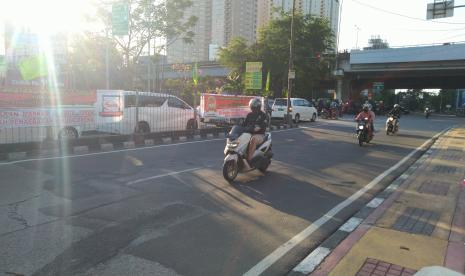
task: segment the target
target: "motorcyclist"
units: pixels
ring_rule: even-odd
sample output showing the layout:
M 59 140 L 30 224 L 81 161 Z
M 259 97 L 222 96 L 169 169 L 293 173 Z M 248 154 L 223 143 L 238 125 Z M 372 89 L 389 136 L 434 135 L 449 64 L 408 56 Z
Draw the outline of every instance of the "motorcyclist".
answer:
M 251 112 L 247 115 L 245 120 L 243 124 L 243 127 L 249 128 L 246 130 L 252 134 L 251 139 L 249 143 L 247 157 L 247 161 L 250 163 L 257 146 L 258 145 L 264 142 L 264 134 L 266 130 L 266 123 L 267 117 L 265 113 L 261 109 L 262 104 L 260 98 L 254 98 L 249 101 L 249 105 Z
M 361 112 L 356 116 L 355 120 L 358 121 L 365 120 L 363 119 L 368 118 L 369 128 L 369 133 L 370 137 L 373 137 L 373 123 L 374 119 L 371 111 L 370 110 L 368 105 L 364 105 L 363 108 L 362 112 Z
M 393 126 L 397 128 L 399 123 L 399 119 L 403 110 L 400 106 L 399 104 L 395 104 L 393 108 L 388 114 L 388 116 L 393 116 L 395 120 L 395 125 Z

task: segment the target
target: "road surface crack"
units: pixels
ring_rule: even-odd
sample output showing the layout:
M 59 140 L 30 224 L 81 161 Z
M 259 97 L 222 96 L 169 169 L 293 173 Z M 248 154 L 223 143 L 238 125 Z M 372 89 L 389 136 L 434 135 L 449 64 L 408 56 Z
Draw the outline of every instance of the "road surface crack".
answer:
M 24 228 L 28 228 L 31 227 L 28 223 L 26 219 L 19 213 L 19 207 L 22 202 L 17 202 L 19 203 L 14 203 L 9 205 L 8 208 L 8 218 L 9 218 L 20 223 Z

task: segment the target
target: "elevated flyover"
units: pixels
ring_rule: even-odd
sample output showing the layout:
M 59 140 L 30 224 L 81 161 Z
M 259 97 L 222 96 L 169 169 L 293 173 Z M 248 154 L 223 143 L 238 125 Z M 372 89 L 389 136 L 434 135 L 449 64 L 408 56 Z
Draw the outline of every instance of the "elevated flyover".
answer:
M 417 88 L 461 88 L 465 87 L 465 43 L 457 43 L 453 44 L 447 44 L 398 48 L 377 49 L 369 50 L 354 50 L 347 54 L 340 56 L 339 76 L 344 80 L 345 84 L 344 95 L 349 89 L 349 93 L 371 88 L 374 82 L 384 82 L 384 89 Z

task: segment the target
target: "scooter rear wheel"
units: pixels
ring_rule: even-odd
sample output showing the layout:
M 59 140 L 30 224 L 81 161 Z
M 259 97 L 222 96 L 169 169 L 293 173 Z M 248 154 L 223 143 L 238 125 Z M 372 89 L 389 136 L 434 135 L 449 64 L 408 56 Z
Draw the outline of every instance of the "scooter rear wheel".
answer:
M 237 177 L 238 171 L 238 163 L 233 160 L 228 160 L 223 166 L 223 175 L 226 181 L 231 182 Z

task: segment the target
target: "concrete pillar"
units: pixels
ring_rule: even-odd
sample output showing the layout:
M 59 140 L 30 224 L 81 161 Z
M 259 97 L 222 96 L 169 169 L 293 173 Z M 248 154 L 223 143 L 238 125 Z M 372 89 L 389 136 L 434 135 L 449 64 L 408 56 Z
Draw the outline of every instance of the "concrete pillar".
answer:
M 343 78 L 342 77 L 338 77 L 337 79 L 337 83 L 336 94 L 337 99 L 342 99 L 343 82 Z

